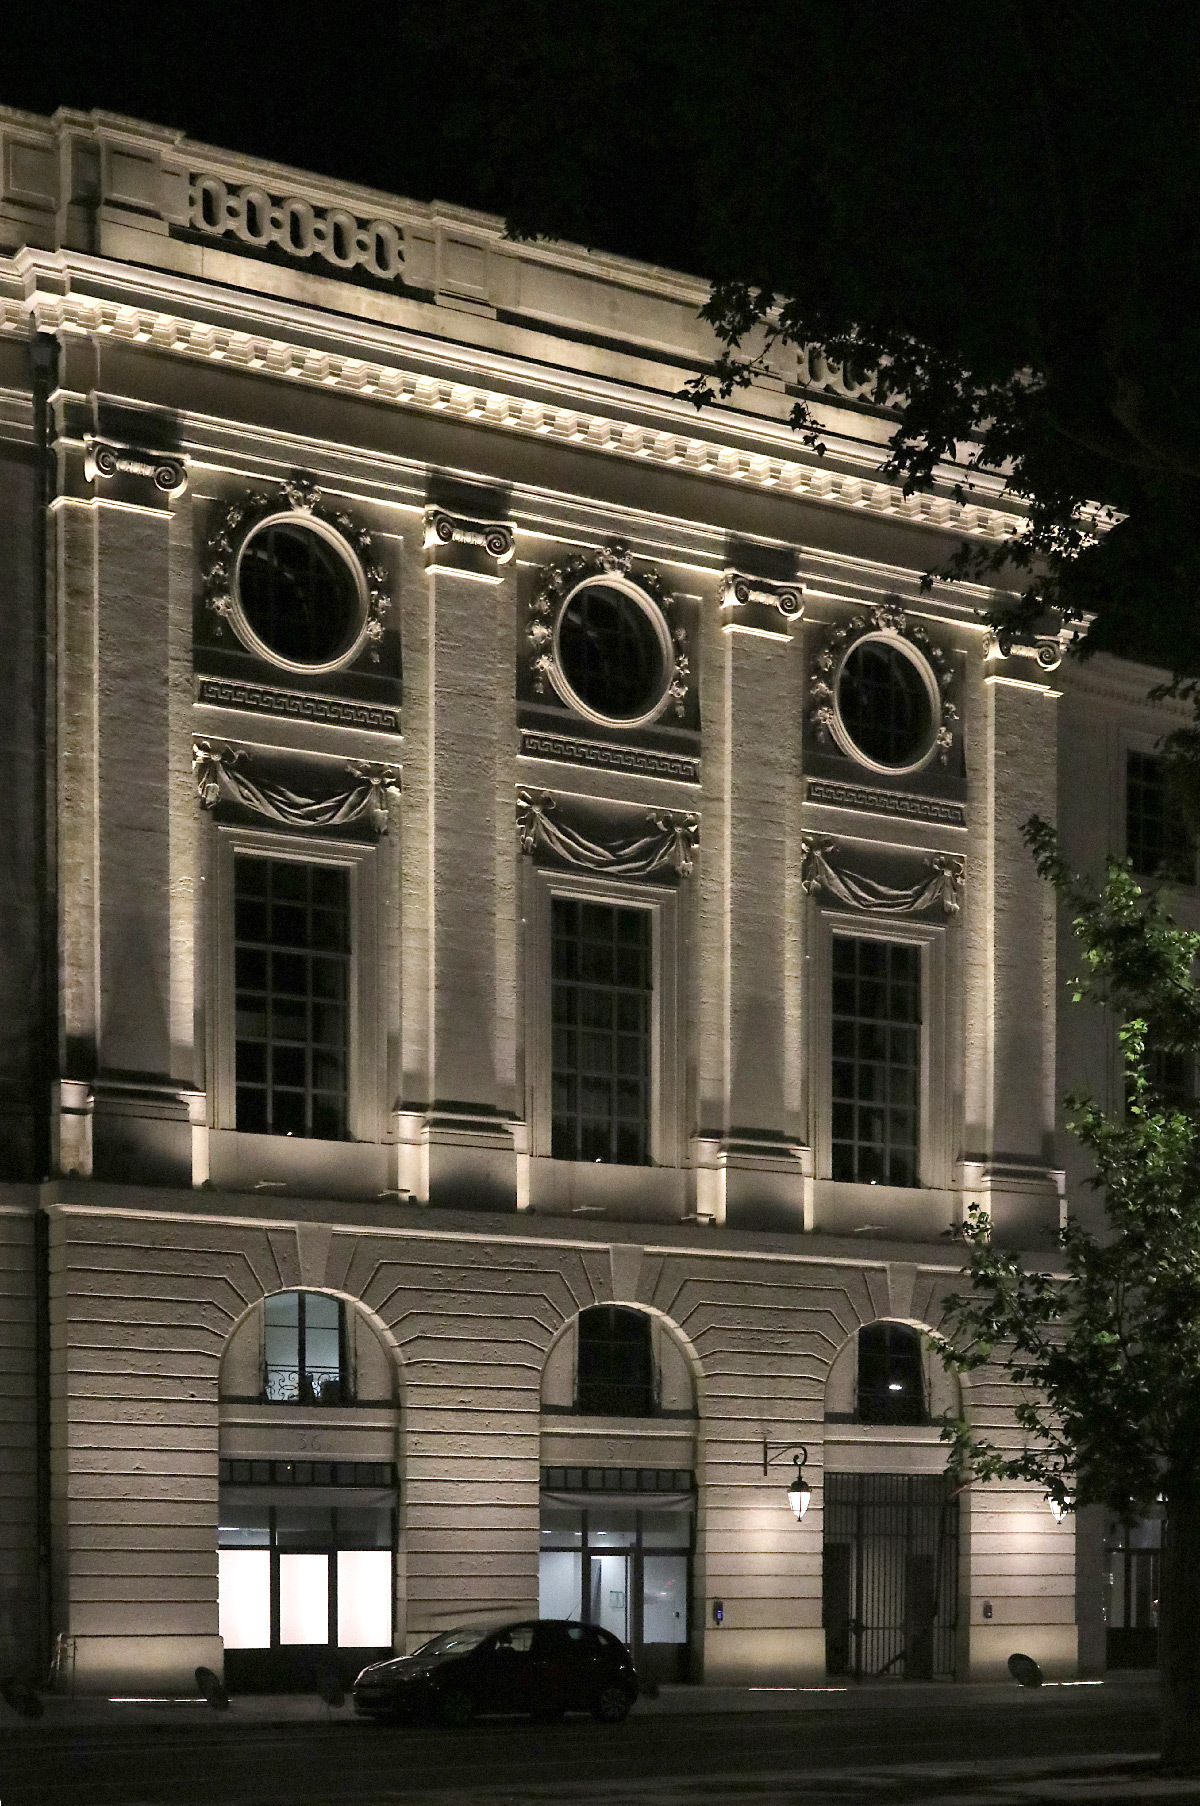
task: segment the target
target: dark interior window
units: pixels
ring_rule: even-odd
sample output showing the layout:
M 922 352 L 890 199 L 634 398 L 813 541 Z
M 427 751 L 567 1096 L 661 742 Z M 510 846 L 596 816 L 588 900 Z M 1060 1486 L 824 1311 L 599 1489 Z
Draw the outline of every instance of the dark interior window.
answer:
M 558 629 L 558 659 L 570 688 L 593 712 L 614 720 L 634 720 L 652 708 L 662 693 L 664 675 L 661 642 L 645 609 L 635 599 L 615 587 L 592 583 L 575 592 L 564 610 Z
M 882 641 L 869 640 L 852 650 L 845 663 L 838 687 L 838 703 L 845 728 L 854 744 L 869 758 L 881 765 L 902 766 L 909 764 L 926 749 L 932 724 L 930 698 L 924 679 L 912 659 L 896 646 Z
M 237 854 L 235 861 L 236 1122 L 238 1131 L 335 1140 L 346 1138 L 348 1125 L 349 879 L 346 869 Z
M 301 524 L 283 521 L 270 523 L 253 533 L 243 549 L 238 568 L 238 595 L 245 619 L 258 638 L 275 654 L 295 664 L 323 665 L 339 657 L 358 636 L 361 608 L 358 586 L 346 560 L 322 533 Z
M 1126 821 L 1126 852 L 1133 870 L 1138 876 L 1153 877 L 1191 885 L 1195 882 L 1196 851 L 1194 839 L 1172 782 L 1168 763 L 1163 757 L 1130 750 L 1127 754 Z
M 832 1178 L 841 1181 L 914 1187 L 919 1181 L 920 1075 L 921 1063 L 921 951 L 915 946 L 836 935 L 832 941 Z
M 884 1322 L 865 1325 L 858 1333 L 857 1418 L 863 1424 L 917 1425 L 928 1422 L 923 1373 L 921 1337 L 917 1330 L 905 1324 Z
M 578 1319 L 577 1402 L 579 1411 L 596 1415 L 649 1416 L 655 1412 L 654 1377 L 650 1318 L 643 1313 L 604 1304 L 583 1311 Z
M 348 1402 L 344 1357 L 344 1320 L 341 1302 L 328 1294 L 292 1291 L 270 1295 L 264 1301 L 264 1398 L 269 1402 L 336 1404 Z
M 552 1155 L 557 1159 L 640 1165 L 649 1162 L 652 969 L 650 914 L 648 910 L 554 898 L 552 918 Z

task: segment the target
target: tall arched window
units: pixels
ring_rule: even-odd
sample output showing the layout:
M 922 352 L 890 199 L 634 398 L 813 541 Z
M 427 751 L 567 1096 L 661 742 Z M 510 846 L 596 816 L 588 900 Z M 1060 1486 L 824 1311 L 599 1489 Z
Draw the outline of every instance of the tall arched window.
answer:
M 919 1425 L 928 1422 L 920 1332 L 908 1325 L 892 1322 L 877 1322 L 860 1328 L 858 1339 L 857 1418 L 863 1424 Z
M 650 1318 L 645 1313 L 603 1304 L 583 1311 L 578 1320 L 577 1375 L 576 1405 L 581 1412 L 600 1415 L 645 1416 L 654 1414 L 656 1405 Z

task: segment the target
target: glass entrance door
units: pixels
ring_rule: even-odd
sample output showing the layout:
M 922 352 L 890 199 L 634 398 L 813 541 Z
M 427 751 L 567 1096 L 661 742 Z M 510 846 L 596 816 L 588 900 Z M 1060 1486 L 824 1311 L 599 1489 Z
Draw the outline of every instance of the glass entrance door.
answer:
M 590 1561 L 591 1585 L 590 1620 L 628 1644 L 630 1639 L 629 1578 L 630 1556 L 623 1554 L 595 1554 Z

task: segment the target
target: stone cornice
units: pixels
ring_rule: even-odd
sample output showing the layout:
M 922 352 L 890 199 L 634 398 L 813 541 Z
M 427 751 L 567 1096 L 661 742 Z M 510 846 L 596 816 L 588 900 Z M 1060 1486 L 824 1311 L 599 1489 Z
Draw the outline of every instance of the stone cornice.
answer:
M 25 337 L 31 332 L 96 336 L 206 363 L 218 363 L 380 403 L 567 444 L 739 485 L 985 539 L 1013 537 L 1024 523 L 1013 510 L 958 503 L 938 493 L 905 496 L 898 485 L 794 455 L 797 441 L 785 425 L 714 409 L 708 418 L 725 439 L 689 431 L 697 419 L 689 405 L 673 397 L 624 397 L 617 382 L 586 381 L 573 371 L 540 373 L 546 399 L 529 396 L 531 372 L 521 361 L 338 315 L 335 322 L 313 310 L 76 254 L 25 251 L 11 261 L 23 281 L 24 294 L 0 294 L 0 332 Z M 859 445 L 858 456 L 878 462 L 879 447 Z M 643 414 L 642 422 L 610 410 L 615 405 Z M 571 395 L 571 405 L 560 405 L 551 396 Z M 848 460 L 851 448 L 839 444 L 836 454 Z M 586 396 L 593 406 L 577 406 L 576 396 Z

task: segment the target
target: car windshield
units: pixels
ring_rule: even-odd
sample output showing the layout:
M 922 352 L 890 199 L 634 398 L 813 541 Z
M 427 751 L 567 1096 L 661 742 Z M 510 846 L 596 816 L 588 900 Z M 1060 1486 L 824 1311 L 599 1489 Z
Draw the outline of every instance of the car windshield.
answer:
M 435 1637 L 418 1649 L 415 1654 L 422 1657 L 439 1656 L 450 1654 L 465 1654 L 476 1648 L 483 1639 L 485 1632 L 468 1627 L 445 1632 Z

